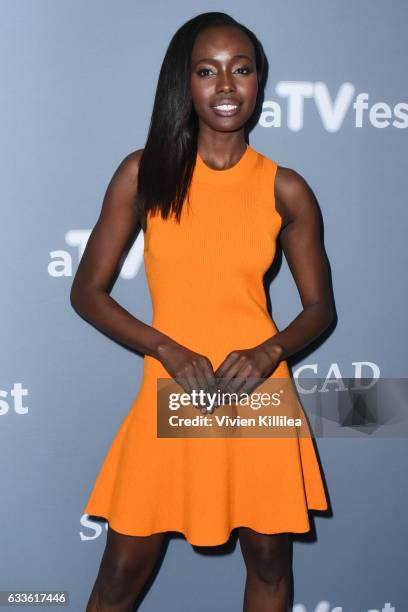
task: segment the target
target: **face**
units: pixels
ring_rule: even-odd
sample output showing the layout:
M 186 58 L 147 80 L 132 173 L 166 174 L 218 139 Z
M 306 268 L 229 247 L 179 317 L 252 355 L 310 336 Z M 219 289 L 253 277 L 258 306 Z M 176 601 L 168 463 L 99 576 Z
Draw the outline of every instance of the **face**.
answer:
M 242 30 L 230 26 L 209 28 L 199 33 L 193 47 L 191 62 L 191 92 L 193 104 L 199 118 L 200 125 L 216 131 L 233 131 L 243 127 L 252 114 L 255 108 L 258 89 L 258 84 L 254 49 L 252 43 Z M 238 107 L 230 109 L 229 107 L 214 108 L 224 103 Z

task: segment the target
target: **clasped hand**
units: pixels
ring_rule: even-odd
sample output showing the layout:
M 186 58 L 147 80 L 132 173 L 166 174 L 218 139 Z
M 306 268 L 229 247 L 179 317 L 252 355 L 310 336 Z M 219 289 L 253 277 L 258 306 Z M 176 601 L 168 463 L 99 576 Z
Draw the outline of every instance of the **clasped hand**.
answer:
M 238 394 L 250 393 L 262 382 L 258 379 L 264 379 L 271 375 L 278 365 L 283 348 L 278 344 L 267 347 L 263 344 L 247 349 L 234 350 L 229 353 L 215 371 L 209 359 L 205 356 L 192 351 L 181 345 L 175 343 L 168 345 L 162 345 L 158 350 L 159 359 L 170 374 L 183 388 L 189 394 L 195 389 L 198 393 L 201 389 L 206 393 L 234 393 Z M 204 406 L 198 406 L 203 414 L 213 413 L 218 404 L 214 404 L 212 408 L 208 409 Z

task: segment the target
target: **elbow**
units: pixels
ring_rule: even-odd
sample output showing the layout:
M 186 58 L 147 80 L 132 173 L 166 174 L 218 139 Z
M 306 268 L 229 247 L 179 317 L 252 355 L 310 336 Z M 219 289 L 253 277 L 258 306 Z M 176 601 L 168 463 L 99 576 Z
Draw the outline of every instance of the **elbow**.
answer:
M 81 297 L 81 292 L 74 284 L 71 288 L 70 295 L 70 303 L 73 309 L 79 314 L 81 314 L 81 306 L 82 302 Z
M 70 303 L 72 307 L 79 315 L 88 320 L 92 320 L 100 309 L 103 302 L 107 294 L 105 290 L 94 286 L 84 286 L 84 283 L 74 282 L 70 291 Z
M 94 303 L 95 291 L 89 289 L 85 289 L 80 285 L 74 282 L 71 288 L 70 295 L 70 303 L 73 309 L 81 316 L 85 316 L 88 311 L 90 306 Z
M 325 304 L 322 310 L 322 315 L 321 319 L 322 321 L 323 329 L 322 331 L 326 330 L 333 322 L 335 319 L 336 314 L 335 311 L 334 305 L 331 301 L 329 304 Z
M 317 301 L 309 305 L 314 320 L 319 333 L 322 333 L 331 325 L 335 318 L 335 310 L 334 305 L 332 301 L 322 300 Z

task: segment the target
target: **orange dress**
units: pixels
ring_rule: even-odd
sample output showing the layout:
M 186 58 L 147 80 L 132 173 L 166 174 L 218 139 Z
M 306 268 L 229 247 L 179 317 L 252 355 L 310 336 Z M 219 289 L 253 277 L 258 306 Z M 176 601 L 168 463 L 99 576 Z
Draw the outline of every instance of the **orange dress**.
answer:
M 324 510 L 328 507 L 319 466 L 311 437 L 222 438 L 161 438 L 157 436 L 157 378 L 170 378 L 169 374 L 157 359 L 145 354 L 142 379 L 135 400 L 121 424 L 105 457 L 85 508 L 87 514 L 105 518 L 113 529 L 123 534 L 140 536 L 167 531 L 180 531 L 191 544 L 202 546 L 220 545 L 228 540 L 232 529 L 243 525 L 265 534 L 285 532 L 306 532 L 310 530 L 309 509 Z M 253 347 L 277 333 L 278 329 L 268 313 L 262 278 L 274 259 L 281 218 L 275 207 L 274 186 L 277 164 L 248 145 L 239 162 L 224 171 L 208 167 L 197 152 L 190 193 L 191 207 L 184 203 L 180 225 L 171 217 L 164 221 L 159 214 L 149 214 L 144 241 L 144 262 L 153 308 L 152 326 L 189 348 L 209 358 L 215 370 L 231 350 Z M 290 379 L 287 362 L 282 360 L 271 376 Z

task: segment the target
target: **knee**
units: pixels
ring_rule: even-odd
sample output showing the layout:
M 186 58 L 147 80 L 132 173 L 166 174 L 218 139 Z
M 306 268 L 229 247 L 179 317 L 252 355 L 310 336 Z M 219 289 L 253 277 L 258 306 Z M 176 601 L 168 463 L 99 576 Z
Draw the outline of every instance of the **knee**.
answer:
M 134 570 L 126 566 L 117 566 L 104 566 L 99 573 L 97 581 L 97 591 L 99 599 L 104 603 L 109 604 L 117 604 L 125 602 L 132 599 L 136 578 Z
M 250 573 L 259 581 L 272 586 L 279 584 L 283 578 L 289 577 L 289 565 L 287 556 L 283 551 L 280 555 L 276 550 L 268 550 L 262 549 L 257 551 L 252 557 L 252 560 L 248 568 Z

